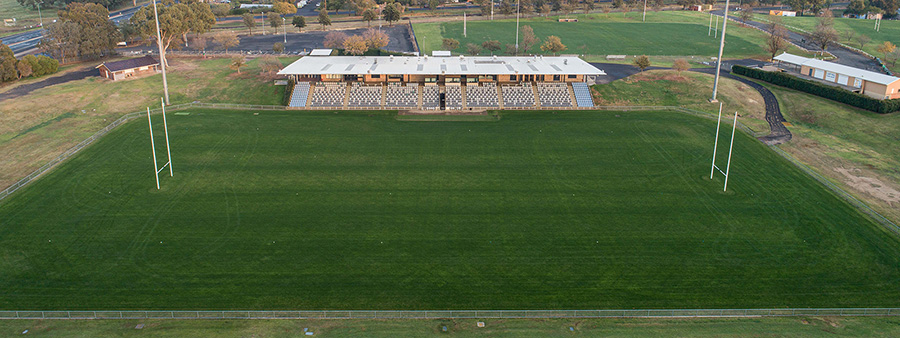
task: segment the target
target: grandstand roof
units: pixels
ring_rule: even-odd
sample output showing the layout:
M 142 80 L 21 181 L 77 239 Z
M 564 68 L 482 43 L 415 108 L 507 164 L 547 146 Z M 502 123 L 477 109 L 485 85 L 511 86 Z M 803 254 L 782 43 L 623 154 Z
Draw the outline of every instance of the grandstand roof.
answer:
M 396 75 L 400 74 L 425 75 L 514 75 L 561 74 L 606 75 L 603 71 L 576 57 L 546 56 L 522 57 L 439 57 L 417 56 L 313 56 L 300 58 L 277 73 L 281 75 L 358 74 L 379 74 Z
M 886 85 L 896 82 L 899 78 L 880 73 L 870 71 L 821 60 L 803 57 L 787 53 L 783 53 L 773 59 L 775 60 L 800 66 L 805 66 L 817 69 L 821 69 L 833 73 L 845 75 L 875 83 Z
M 109 71 L 113 72 L 117 72 L 122 70 L 135 68 L 160 64 L 157 60 L 151 56 L 147 55 L 142 57 L 103 63 L 94 68 L 98 68 L 101 66 L 105 66 Z

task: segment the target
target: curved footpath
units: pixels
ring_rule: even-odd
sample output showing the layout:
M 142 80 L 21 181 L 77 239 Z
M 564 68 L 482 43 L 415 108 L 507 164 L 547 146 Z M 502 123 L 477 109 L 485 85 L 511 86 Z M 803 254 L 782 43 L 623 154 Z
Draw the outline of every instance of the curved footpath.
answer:
M 782 144 L 791 140 L 792 136 L 791 132 L 784 126 L 783 122 L 786 122 L 780 110 L 780 106 L 774 94 L 763 86 L 753 81 L 740 77 L 731 74 L 729 70 L 733 64 L 739 64 L 749 66 L 761 64 L 756 60 L 746 59 L 747 60 L 724 61 L 722 69 L 721 76 L 741 82 L 757 90 L 764 99 L 765 107 L 765 118 L 769 125 L 770 129 L 769 135 L 757 138 L 761 141 L 768 145 Z M 614 81 L 639 73 L 639 70 L 634 66 L 622 64 L 604 63 L 591 63 L 592 66 L 605 71 L 608 74 L 598 81 L 598 83 L 608 83 Z M 715 68 L 695 68 L 690 71 L 715 75 Z M 648 70 L 659 69 L 670 69 L 661 67 L 652 67 Z

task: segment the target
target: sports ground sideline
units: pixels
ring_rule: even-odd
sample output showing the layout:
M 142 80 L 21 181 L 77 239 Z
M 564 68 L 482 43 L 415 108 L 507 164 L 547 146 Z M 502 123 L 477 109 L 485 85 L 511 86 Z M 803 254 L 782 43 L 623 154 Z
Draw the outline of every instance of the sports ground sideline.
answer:
M 155 190 L 145 121 L 127 123 L 0 205 L 0 303 L 6 309 L 117 309 L 128 310 L 197 309 L 350 309 L 633 308 L 864 307 L 892 305 L 900 291 L 893 281 L 900 275 L 896 238 L 749 136 L 739 133 L 728 193 L 721 193 L 721 179 L 708 180 L 709 160 L 714 121 L 681 114 L 658 112 L 505 112 L 497 122 L 398 122 L 393 112 L 254 112 L 198 110 L 169 118 L 175 177 L 161 177 L 162 190 Z

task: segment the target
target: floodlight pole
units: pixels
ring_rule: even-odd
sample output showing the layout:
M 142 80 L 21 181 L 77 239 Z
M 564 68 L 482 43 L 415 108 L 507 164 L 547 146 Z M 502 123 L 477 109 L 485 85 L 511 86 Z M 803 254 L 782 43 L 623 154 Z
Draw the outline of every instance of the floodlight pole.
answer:
M 725 9 L 723 13 L 723 33 L 721 37 L 720 44 L 720 48 L 718 54 L 716 73 L 711 101 L 712 102 L 716 102 L 717 92 L 722 62 L 722 58 L 724 46 L 727 21 L 728 10 L 729 4 L 729 0 L 726 0 L 726 4 Z
M 463 14 L 464 20 L 464 29 L 463 33 L 464 37 L 467 37 L 467 23 L 466 18 L 466 14 L 465 10 Z
M 38 6 L 39 16 L 41 28 L 42 29 L 44 28 L 42 18 L 41 10 L 41 6 L 43 2 L 43 1 L 37 3 Z
M 156 184 L 158 191 L 160 188 L 159 183 L 158 172 L 159 174 L 157 163 L 155 150 L 155 146 L 152 129 L 152 125 L 150 113 L 150 109 L 151 108 L 147 107 L 147 111 L 148 121 L 150 131 L 151 147 L 153 154 L 154 172 L 154 176 L 156 180 Z
M 646 10 L 647 0 L 644 0 L 643 8 L 642 21 L 643 22 L 645 22 L 646 12 Z
M 712 158 L 712 163 L 711 168 L 710 179 L 713 179 L 714 175 L 714 171 L 716 167 L 715 164 L 716 155 L 720 124 L 721 122 L 721 115 L 722 111 L 723 103 L 720 102 L 720 104 L 717 122 L 716 132 L 714 146 L 714 150 Z
M 491 9 L 490 20 L 493 21 L 494 11 L 494 0 L 491 0 Z
M 173 173 L 171 157 L 167 127 L 165 107 L 165 106 L 161 97 L 161 102 L 162 114 L 164 122 L 164 128 L 168 160 L 168 164 L 170 171 L 170 177 L 173 176 Z
M 159 25 L 158 14 L 156 3 L 156 0 L 153 1 L 155 21 L 156 28 L 157 42 L 159 48 L 160 56 L 160 64 L 162 72 L 162 76 L 164 89 L 164 94 L 165 104 L 169 105 L 169 98 L 167 82 L 166 73 L 165 48 L 163 47 Z M 149 113 L 149 107 L 148 110 Z
M 520 1 L 518 0 L 517 0 L 516 23 L 516 30 L 515 51 L 515 55 L 518 55 L 519 41 L 519 19 L 520 15 L 519 6 Z
M 733 127 L 732 136 L 729 149 L 729 154 L 727 163 L 726 167 L 725 178 L 724 184 L 723 191 L 727 191 L 727 185 L 730 173 L 730 166 L 732 155 L 733 146 L 733 142 L 735 137 L 735 133 L 737 121 L 737 111 L 735 111 L 733 122 Z
M 286 20 L 282 15 L 283 24 L 283 28 L 284 44 L 286 44 Z M 277 34 L 277 31 L 276 32 Z

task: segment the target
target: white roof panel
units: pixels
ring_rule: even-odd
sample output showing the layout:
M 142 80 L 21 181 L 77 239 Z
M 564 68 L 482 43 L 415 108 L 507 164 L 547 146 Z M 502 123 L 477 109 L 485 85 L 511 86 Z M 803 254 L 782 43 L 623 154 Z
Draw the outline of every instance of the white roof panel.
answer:
M 329 56 L 333 53 L 333 49 L 314 49 L 308 54 L 311 56 Z
M 439 57 L 448 57 L 452 56 L 450 51 L 440 51 L 436 50 L 432 52 L 432 56 Z
M 527 75 L 551 74 L 594 75 L 606 75 L 605 72 L 576 57 L 487 57 L 427 57 L 401 56 L 397 57 L 381 56 L 330 56 L 328 57 L 303 57 L 279 71 L 279 75 L 309 75 L 332 74 L 352 75 L 357 74 L 376 74 L 397 75 L 402 74 L 425 75 L 510 75 L 518 74 Z
M 813 68 L 820 69 L 830 72 L 849 76 L 875 83 L 886 85 L 897 82 L 900 78 L 880 73 L 847 66 L 831 62 L 803 57 L 786 53 L 783 53 L 775 58 L 775 60 Z

